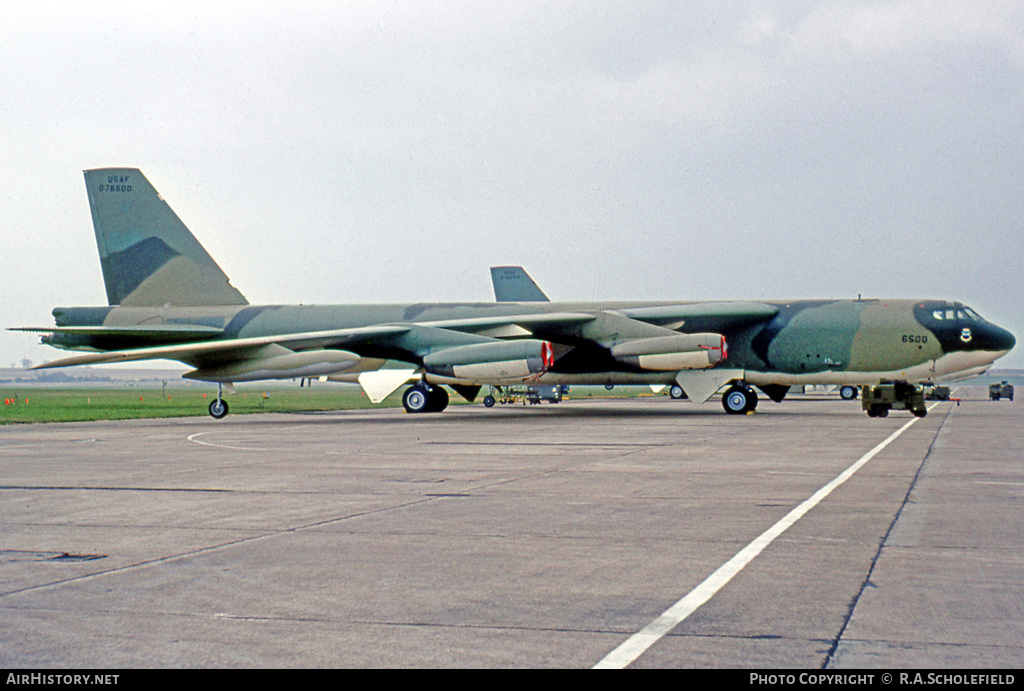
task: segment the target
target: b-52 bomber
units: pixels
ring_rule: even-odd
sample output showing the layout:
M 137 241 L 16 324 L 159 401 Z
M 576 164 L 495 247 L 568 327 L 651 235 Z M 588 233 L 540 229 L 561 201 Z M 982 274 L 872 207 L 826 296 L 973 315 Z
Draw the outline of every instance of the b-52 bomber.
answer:
M 222 392 L 238 382 L 316 377 L 359 383 L 374 403 L 406 385 L 402 402 L 409 413 L 440 412 L 450 401 L 445 385 L 472 402 L 484 385 L 500 387 L 524 384 L 642 384 L 678 386 L 692 402 L 703 403 L 721 390 L 724 410 L 735 415 L 753 411 L 758 403 L 757 389 L 778 403 L 795 384 L 876 384 L 883 380 L 912 383 L 980 374 L 1015 345 L 1015 337 L 959 302 L 940 300 L 878 299 L 695 302 L 691 301 L 551 302 L 535 284 L 506 289 L 495 303 L 348 304 L 342 305 L 251 305 L 138 169 L 112 168 L 84 171 L 109 306 L 55 308 L 56 326 L 15 329 L 43 333 L 43 343 L 83 353 L 36 366 L 42 368 L 160 359 L 179 361 L 192 368 L 184 377 L 218 384 L 218 394 L 208 410 L 216 419 L 228 414 Z

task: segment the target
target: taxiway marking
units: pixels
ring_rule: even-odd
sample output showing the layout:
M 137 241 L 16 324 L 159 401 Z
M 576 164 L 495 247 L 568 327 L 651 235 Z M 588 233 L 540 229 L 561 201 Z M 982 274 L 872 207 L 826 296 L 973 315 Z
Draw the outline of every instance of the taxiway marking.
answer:
M 187 441 L 201 445 L 226 449 L 250 451 L 266 451 L 267 449 L 256 447 L 242 447 L 203 441 L 197 438 L 210 432 L 199 432 L 191 435 L 187 437 Z
M 777 538 L 822 501 L 834 490 L 843 484 L 862 467 L 920 419 L 916 416 L 860 458 L 839 475 L 790 512 L 725 563 L 700 584 L 656 619 L 632 636 L 594 665 L 593 669 L 622 669 L 629 665 L 710 599 Z

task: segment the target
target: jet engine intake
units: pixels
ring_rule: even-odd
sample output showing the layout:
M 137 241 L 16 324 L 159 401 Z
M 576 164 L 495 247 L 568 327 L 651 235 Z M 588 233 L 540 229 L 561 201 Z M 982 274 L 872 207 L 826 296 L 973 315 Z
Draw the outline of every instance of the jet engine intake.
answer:
M 505 380 L 521 380 L 546 371 L 553 366 L 555 359 L 555 348 L 550 342 L 533 339 L 527 339 L 451 347 L 428 354 L 423 360 L 425 370 L 431 374 L 471 381 L 490 382 Z
M 286 379 L 322 376 L 339 373 L 351 368 L 360 361 L 360 356 L 348 351 L 327 349 L 293 353 L 242 360 L 219 365 L 200 368 L 186 373 L 184 377 L 203 381 L 224 382 L 242 382 L 269 379 Z
M 726 359 L 727 353 L 726 339 L 723 335 L 714 333 L 696 333 L 632 340 L 611 347 L 611 354 L 614 359 L 641 369 L 661 371 L 675 371 L 691 369 L 705 369 L 716 365 Z

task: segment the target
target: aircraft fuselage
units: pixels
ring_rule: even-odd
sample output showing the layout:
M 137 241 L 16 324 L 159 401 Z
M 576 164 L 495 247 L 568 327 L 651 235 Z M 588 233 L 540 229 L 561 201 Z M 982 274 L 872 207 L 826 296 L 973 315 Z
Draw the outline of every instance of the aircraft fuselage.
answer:
M 940 300 L 811 300 L 758 303 L 776 310 L 775 317 L 747 325 L 712 315 L 692 317 L 671 327 L 686 332 L 710 332 L 723 334 L 728 345 L 727 358 L 717 366 L 744 371 L 746 382 L 757 385 L 872 383 L 886 377 L 918 382 L 985 367 L 1014 346 L 1014 337 L 1007 331 L 986 321 L 960 303 Z M 128 327 L 166 327 L 174 343 L 186 340 L 172 330 L 176 327 L 203 327 L 219 334 L 213 340 L 239 339 L 396 324 L 430 324 L 561 313 L 608 315 L 633 314 L 692 303 L 650 302 L 580 303 L 447 303 L 177 307 L 117 307 L 58 308 L 53 311 L 58 327 L 125 327 L 119 334 L 54 333 L 44 339 L 51 345 L 74 350 L 116 350 L 154 346 L 154 334 L 133 335 Z M 562 328 L 558 339 L 575 347 L 537 379 L 549 383 L 667 383 L 675 380 L 675 372 L 648 371 L 611 358 L 608 350 L 618 342 L 645 336 L 643 330 L 664 328 L 633 319 L 611 319 L 590 325 L 575 345 Z M 359 353 L 363 358 L 417 363 L 423 358 L 423 344 L 407 336 L 364 345 Z M 453 377 L 427 377 L 437 383 L 471 383 Z M 542 326 L 522 336 L 546 337 Z M 209 335 L 197 331 L 194 341 L 209 341 Z M 188 363 L 198 367 L 210 364 L 194 357 Z

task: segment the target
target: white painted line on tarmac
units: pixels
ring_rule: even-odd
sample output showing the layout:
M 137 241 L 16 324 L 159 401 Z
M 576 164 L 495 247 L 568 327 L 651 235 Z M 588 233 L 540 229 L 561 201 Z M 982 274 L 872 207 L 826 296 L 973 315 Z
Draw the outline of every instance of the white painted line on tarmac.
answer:
M 705 580 L 656 619 L 624 642 L 595 665 L 592 669 L 622 669 L 630 664 L 710 599 L 777 538 L 852 476 L 921 418 L 914 417 L 886 439 L 864 455 L 834 479 L 790 512 L 714 572 Z
M 204 441 L 197 438 L 202 435 L 209 433 L 207 432 L 200 432 L 187 437 L 187 441 L 201 445 L 225 449 L 252 451 L 265 451 L 266 449 L 255 447 L 245 447 L 222 444 Z

